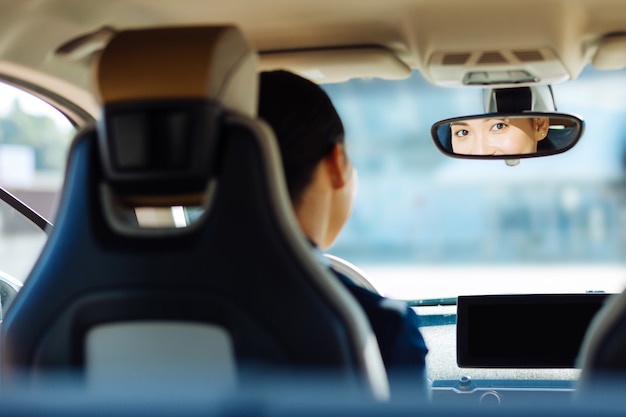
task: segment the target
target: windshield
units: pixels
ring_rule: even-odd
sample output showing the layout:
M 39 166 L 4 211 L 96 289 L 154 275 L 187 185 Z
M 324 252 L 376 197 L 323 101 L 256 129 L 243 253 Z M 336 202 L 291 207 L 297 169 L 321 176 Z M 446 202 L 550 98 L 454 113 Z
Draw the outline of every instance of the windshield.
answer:
M 626 284 L 626 206 L 623 202 L 626 155 L 624 140 L 626 71 L 598 71 L 588 68 L 574 81 L 553 86 L 558 111 L 580 115 L 586 124 L 584 135 L 576 147 L 561 155 L 522 160 L 518 166 L 510 167 L 503 161 L 480 161 L 449 158 L 439 153 L 430 137 L 430 125 L 443 118 L 484 113 L 482 89 L 457 89 L 432 86 L 417 72 L 404 81 L 354 80 L 346 83 L 324 85 L 345 123 L 348 151 L 359 173 L 359 188 L 352 217 L 329 252 L 358 265 L 384 294 L 392 298 L 419 299 L 454 297 L 465 294 L 591 292 L 619 292 Z

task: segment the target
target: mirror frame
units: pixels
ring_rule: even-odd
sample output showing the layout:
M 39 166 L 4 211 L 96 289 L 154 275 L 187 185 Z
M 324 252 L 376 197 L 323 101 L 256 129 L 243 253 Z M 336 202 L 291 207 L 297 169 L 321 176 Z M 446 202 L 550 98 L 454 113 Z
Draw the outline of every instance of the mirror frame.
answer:
M 585 125 L 584 121 L 580 116 L 566 113 L 550 112 L 532 112 L 527 112 L 505 113 L 496 112 L 449 118 L 441 120 L 433 124 L 431 128 L 431 138 L 440 152 L 447 156 L 455 158 L 466 159 L 501 160 L 514 160 L 526 158 L 531 158 L 547 156 L 559 154 L 568 151 L 576 145 L 584 133 Z M 572 141 L 572 142 L 563 148 L 533 153 L 505 155 L 477 155 L 461 154 L 452 152 L 443 145 L 439 139 L 438 134 L 438 129 L 443 125 L 463 120 L 470 120 L 489 118 L 505 118 L 509 117 L 522 118 L 546 117 L 551 118 L 563 118 L 574 121 L 578 127 L 578 135 Z

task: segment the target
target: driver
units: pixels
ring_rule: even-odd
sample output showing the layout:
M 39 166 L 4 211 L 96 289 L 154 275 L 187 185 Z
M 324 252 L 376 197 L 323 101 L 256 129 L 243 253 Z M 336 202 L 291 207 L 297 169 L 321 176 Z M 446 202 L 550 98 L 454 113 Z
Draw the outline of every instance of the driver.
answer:
M 538 143 L 546 138 L 550 120 L 546 117 L 527 117 L 523 118 L 483 118 L 466 120 L 450 123 L 452 148 L 454 153 L 466 155 L 505 155 L 528 154 L 537 152 Z
M 259 116 L 271 126 L 276 136 L 280 150 L 288 190 L 298 223 L 321 261 L 328 265 L 321 251 L 331 246 L 350 215 L 357 185 L 357 173 L 348 156 L 346 149 L 342 122 L 328 96 L 319 86 L 301 77 L 286 71 L 261 72 L 260 83 Z M 426 393 L 425 360 L 427 349 L 419 327 L 418 316 L 405 302 L 388 299 L 356 285 L 348 278 L 333 271 L 364 309 L 378 341 L 383 361 L 387 370 L 392 398 L 397 397 L 402 390 L 413 398 L 423 398 Z

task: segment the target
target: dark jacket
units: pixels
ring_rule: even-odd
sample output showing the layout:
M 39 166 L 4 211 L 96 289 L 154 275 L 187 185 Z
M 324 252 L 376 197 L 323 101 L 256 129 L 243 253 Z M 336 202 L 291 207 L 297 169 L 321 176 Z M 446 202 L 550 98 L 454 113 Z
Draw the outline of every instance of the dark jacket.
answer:
M 413 399 L 418 397 L 423 398 L 427 393 L 427 383 L 425 365 L 425 359 L 428 352 L 424 339 L 419 329 L 419 319 L 414 310 L 410 308 L 406 302 L 387 298 L 357 285 L 348 278 L 333 270 L 335 274 L 357 300 L 368 317 L 373 331 L 377 339 L 382 358 L 388 375 L 391 391 L 392 399 L 396 398 L 401 395 L 409 395 Z
M 351 279 L 332 269 L 324 256 L 318 248 L 314 246 L 317 257 L 335 274 L 360 304 L 368 318 L 373 331 L 377 339 L 382 358 L 389 378 L 392 399 L 399 397 L 407 396 L 411 399 L 422 399 L 428 395 L 425 362 L 426 355 L 428 351 L 423 337 L 419 329 L 419 318 L 415 312 L 405 301 L 386 298 L 355 284 Z

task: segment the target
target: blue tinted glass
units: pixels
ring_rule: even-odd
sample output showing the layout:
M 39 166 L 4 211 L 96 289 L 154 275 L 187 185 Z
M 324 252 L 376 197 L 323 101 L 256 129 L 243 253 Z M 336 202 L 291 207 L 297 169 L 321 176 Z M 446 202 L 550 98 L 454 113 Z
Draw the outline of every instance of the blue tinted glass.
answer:
M 329 252 L 362 266 L 406 266 L 418 268 L 429 266 L 486 267 L 616 265 L 622 270 L 626 260 L 626 209 L 624 188 L 626 104 L 622 94 L 626 89 L 626 71 L 599 72 L 589 68 L 575 81 L 553 86 L 558 111 L 577 114 L 586 121 L 585 133 L 575 148 L 561 155 L 522 160 L 518 166 L 510 167 L 502 161 L 479 161 L 448 158 L 438 152 L 430 136 L 430 125 L 441 119 L 484 112 L 482 89 L 457 89 L 436 87 L 425 81 L 417 71 L 409 79 L 400 81 L 360 80 L 324 86 L 338 109 L 346 127 L 348 151 L 359 173 L 359 188 L 352 217 Z M 592 283 L 583 285 L 582 290 L 591 290 Z

